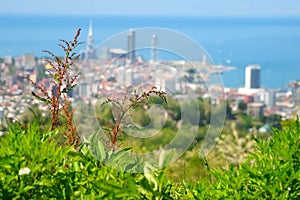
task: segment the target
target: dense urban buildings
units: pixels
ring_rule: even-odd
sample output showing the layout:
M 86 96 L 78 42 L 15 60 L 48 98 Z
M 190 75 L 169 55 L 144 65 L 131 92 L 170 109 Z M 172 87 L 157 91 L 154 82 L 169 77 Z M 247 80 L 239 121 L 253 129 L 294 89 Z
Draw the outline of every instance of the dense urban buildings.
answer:
M 124 86 L 137 86 L 143 83 L 151 81 L 169 94 L 172 95 L 179 95 L 183 98 L 192 91 L 193 94 L 200 98 L 212 98 L 210 91 L 206 83 L 211 75 L 220 73 L 233 69 L 229 67 L 214 65 L 207 63 L 205 54 L 202 55 L 202 61 L 197 61 L 186 62 L 179 60 L 163 60 L 159 59 L 159 43 L 158 45 L 159 35 L 154 34 L 148 38 L 150 47 L 149 54 L 150 60 L 145 59 L 135 51 L 136 45 L 136 32 L 133 28 L 129 30 L 127 36 L 127 49 L 115 47 L 108 47 L 105 49 L 95 49 L 92 24 L 90 23 L 85 50 L 81 51 L 82 59 L 77 63 L 76 67 L 82 74 L 78 85 L 70 95 L 75 101 L 79 99 L 86 103 L 95 103 L 97 98 L 110 95 L 124 89 Z M 35 103 L 41 110 L 45 109 L 38 100 L 34 99 L 31 95 L 32 87 L 24 78 L 24 76 L 35 82 L 38 82 L 48 86 L 50 91 L 52 86 L 47 76 L 46 70 L 51 70 L 51 66 L 47 64 L 43 58 L 37 58 L 32 54 L 26 54 L 15 57 L 7 56 L 0 59 L 0 123 L 3 123 L 5 117 L 12 119 L 16 118 Z M 239 103 L 245 103 L 247 106 L 247 114 L 253 117 L 258 118 L 264 115 L 271 115 L 275 114 L 279 115 L 283 118 L 292 118 L 299 108 L 300 96 L 300 82 L 295 82 L 290 85 L 291 90 L 271 90 L 267 88 L 262 88 L 260 84 L 261 80 L 261 66 L 257 65 L 250 65 L 245 68 L 245 87 L 236 89 L 232 88 L 225 88 L 224 91 L 216 91 L 225 95 L 215 95 L 214 102 L 231 101 L 230 105 L 233 111 L 238 110 Z M 195 70 L 198 68 L 208 68 L 211 70 Z

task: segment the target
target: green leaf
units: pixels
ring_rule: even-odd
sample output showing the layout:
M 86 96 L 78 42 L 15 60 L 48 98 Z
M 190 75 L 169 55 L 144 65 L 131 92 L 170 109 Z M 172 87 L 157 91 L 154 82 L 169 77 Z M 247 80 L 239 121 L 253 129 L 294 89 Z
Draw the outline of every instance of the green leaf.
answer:
M 59 82 L 59 75 L 58 74 L 54 74 L 54 78 L 56 82 Z
M 52 185 L 51 180 L 43 179 L 41 180 L 36 182 L 36 185 L 42 186 L 46 186 L 51 187 Z
M 124 157 L 127 153 L 127 152 L 131 150 L 133 148 L 125 148 L 123 149 L 122 149 L 117 152 L 112 154 L 108 159 L 107 163 L 108 165 L 116 163 L 118 163 L 118 160 L 122 158 L 124 158 Z
M 62 93 L 67 93 L 74 89 L 75 86 L 76 88 L 77 84 L 75 84 L 69 87 L 67 87 L 62 90 Z
M 153 189 L 154 191 L 158 189 L 158 184 L 153 175 L 151 172 L 152 171 L 156 170 L 156 168 L 151 165 L 152 164 L 146 163 L 144 167 L 144 175 L 150 185 L 151 183 L 154 184 L 154 188 Z
M 140 195 L 138 193 L 137 187 L 135 183 L 130 176 L 127 176 L 127 185 L 129 189 L 132 194 L 133 197 L 135 195 L 136 196 Z
M 39 96 L 35 93 L 32 91 L 32 95 L 39 100 L 42 101 L 46 103 L 51 103 L 50 100 L 49 100 L 45 98 L 43 98 Z
M 103 162 L 105 160 L 106 156 L 105 148 L 101 140 L 97 140 L 99 141 L 93 142 L 92 141 L 91 146 L 93 153 L 93 154 L 96 158 L 97 159 L 101 162 Z
M 23 192 L 28 192 L 30 190 L 36 188 L 33 186 L 27 186 L 23 188 L 22 191 Z

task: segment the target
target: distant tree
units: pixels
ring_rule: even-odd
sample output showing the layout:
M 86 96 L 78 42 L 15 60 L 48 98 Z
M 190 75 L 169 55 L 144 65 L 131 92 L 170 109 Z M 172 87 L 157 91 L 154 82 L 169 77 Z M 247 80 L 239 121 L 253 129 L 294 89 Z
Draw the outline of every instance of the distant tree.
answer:
M 243 113 L 242 113 L 238 115 L 237 114 L 238 120 L 238 121 L 236 125 L 237 125 L 237 130 L 242 130 L 249 131 L 247 130 L 253 127 L 253 121 L 252 117 L 247 115 Z
M 9 66 L 9 75 L 13 76 L 16 75 L 16 66 L 13 64 Z
M 168 97 L 168 103 L 164 105 L 168 111 L 168 112 L 172 118 L 172 119 L 177 121 L 181 120 L 181 110 L 179 102 L 175 99 L 171 97 Z
M 271 126 L 280 130 L 282 128 L 281 125 L 281 116 L 276 114 L 274 114 L 267 118 L 267 123 L 271 125 Z
M 238 109 L 241 111 L 246 111 L 247 109 L 247 104 L 243 102 L 239 102 L 238 105 Z
M 0 86 L 5 86 L 6 85 L 6 81 L 2 80 L 0 80 Z
M 196 69 L 192 68 L 190 69 L 189 69 L 186 71 L 190 74 L 195 74 L 196 73 Z
M 226 103 L 226 118 L 230 120 L 231 120 L 235 119 L 235 117 L 232 112 L 232 107 L 231 109 L 230 102 L 228 101 L 224 102 Z

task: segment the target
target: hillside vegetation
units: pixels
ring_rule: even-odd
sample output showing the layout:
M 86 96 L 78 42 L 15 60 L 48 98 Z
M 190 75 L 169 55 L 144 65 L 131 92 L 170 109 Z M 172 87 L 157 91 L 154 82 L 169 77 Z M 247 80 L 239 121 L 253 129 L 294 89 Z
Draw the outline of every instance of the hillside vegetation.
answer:
M 31 123 L 25 127 L 15 123 L 9 125 L 9 132 L 0 138 L 0 199 L 76 199 L 80 198 L 85 199 L 300 199 L 300 125 L 298 120 L 284 126 L 283 130 L 274 130 L 272 136 L 268 139 L 256 139 L 256 152 L 247 157 L 245 161 L 238 165 L 232 165 L 227 169 L 211 169 L 208 162 L 202 162 L 206 167 L 208 175 L 199 179 L 196 184 L 188 183 L 183 180 L 179 183 L 172 182 L 166 174 L 165 169 L 156 170 L 148 173 L 130 173 L 112 169 L 106 164 L 116 162 L 124 155 L 123 150 L 115 152 L 110 152 L 103 149 L 100 143 L 90 140 L 89 144 L 82 144 L 76 152 L 72 146 L 63 146 L 56 141 L 61 130 L 44 131 L 38 123 Z M 133 160 L 128 160 L 128 165 L 124 164 L 124 170 L 136 167 L 142 167 L 146 170 L 145 166 L 142 166 L 143 162 L 137 162 Z M 166 155 L 162 159 L 167 163 L 169 159 Z

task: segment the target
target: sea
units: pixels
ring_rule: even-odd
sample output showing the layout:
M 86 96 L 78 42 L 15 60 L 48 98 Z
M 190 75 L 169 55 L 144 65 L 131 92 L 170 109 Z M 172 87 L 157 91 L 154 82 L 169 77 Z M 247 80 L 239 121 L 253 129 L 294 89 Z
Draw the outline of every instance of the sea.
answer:
M 72 39 L 78 28 L 83 29 L 79 38 L 80 41 L 87 41 L 89 25 L 92 22 L 94 41 L 95 45 L 100 44 L 117 34 L 128 31 L 130 29 L 149 27 L 156 27 L 171 30 L 184 35 L 194 41 L 205 50 L 214 63 L 218 65 L 233 66 L 237 69 L 231 71 L 227 71 L 222 74 L 224 86 L 234 88 L 243 87 L 244 83 L 245 66 L 256 64 L 261 65 L 261 85 L 266 88 L 273 89 L 288 89 L 288 84 L 292 81 L 300 79 L 300 18 L 260 17 L 182 17 L 176 16 L 172 17 L 144 16 L 79 16 L 75 15 L 67 16 L 58 16 L 44 15 L 40 16 L 28 15 L 0 15 L 0 58 L 8 55 L 17 56 L 32 52 L 37 57 L 47 56 L 42 50 L 46 49 L 52 51 L 57 54 L 64 54 L 57 45 L 59 39 Z M 162 54 L 158 54 L 156 59 L 171 59 L 166 55 Z M 84 44 L 79 48 L 85 49 Z M 189 47 L 182 47 L 188 51 Z M 179 41 L 174 40 L 174 45 Z

